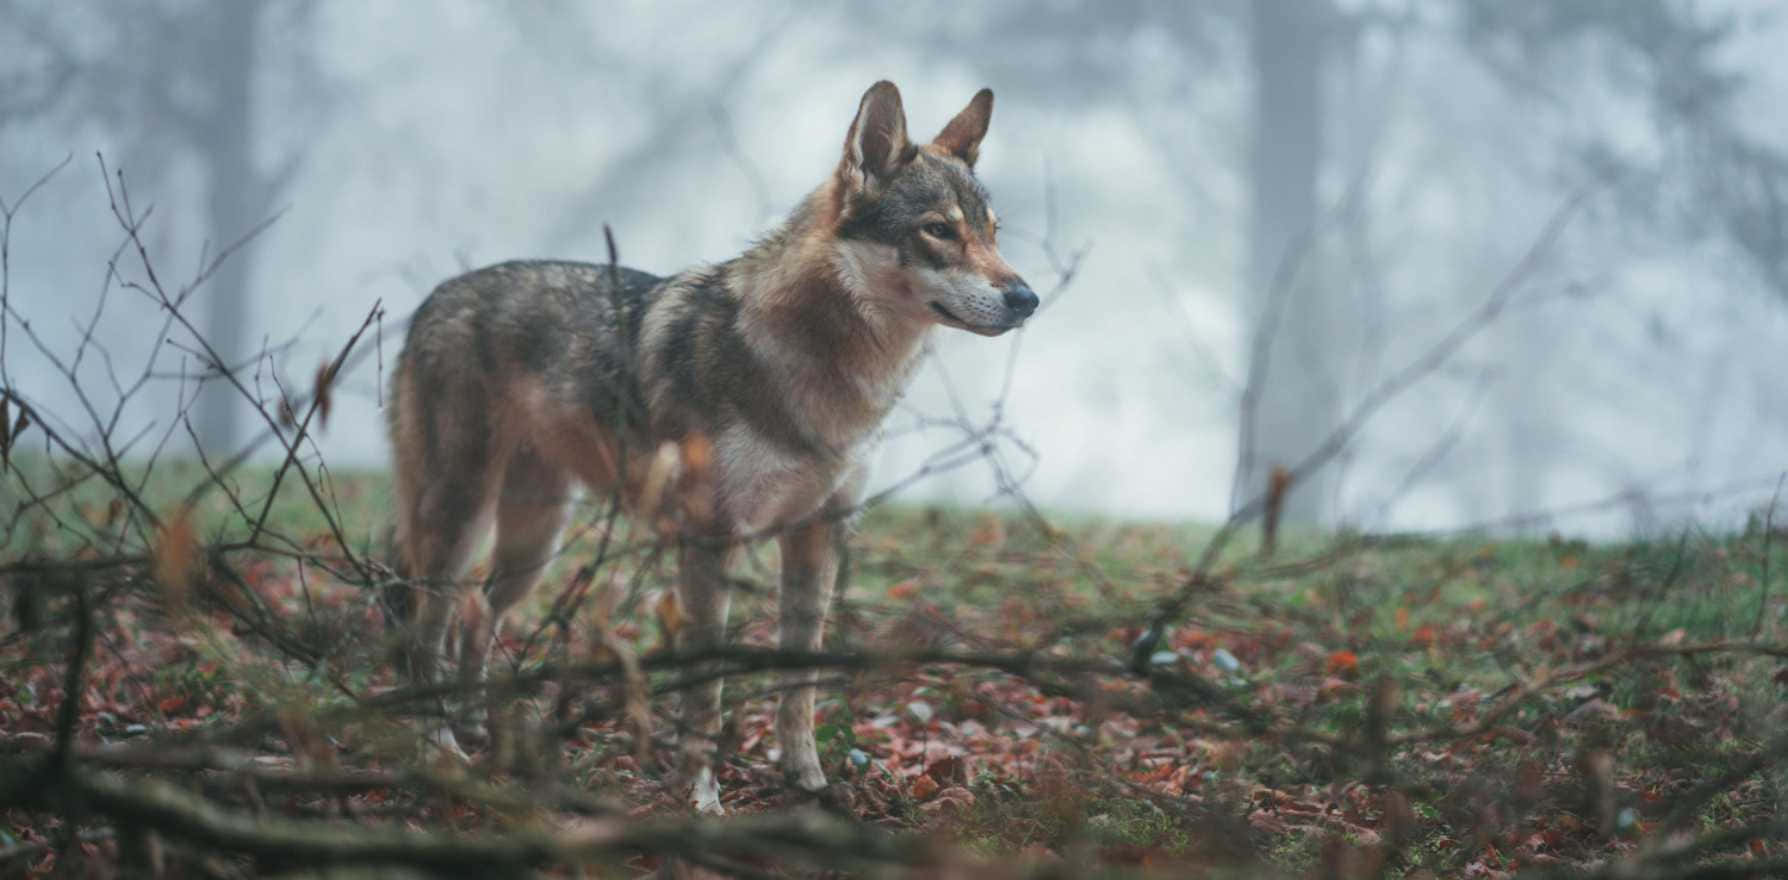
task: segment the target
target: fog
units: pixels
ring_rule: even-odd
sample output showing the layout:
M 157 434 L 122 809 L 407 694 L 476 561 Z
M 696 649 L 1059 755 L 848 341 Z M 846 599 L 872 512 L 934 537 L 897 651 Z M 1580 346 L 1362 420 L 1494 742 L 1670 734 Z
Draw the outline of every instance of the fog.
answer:
M 998 98 L 977 170 L 1001 214 L 1003 254 L 1047 300 L 1026 329 L 994 340 L 941 329 L 876 462 L 876 485 L 898 484 L 956 436 L 925 417 L 994 417 L 1013 430 L 997 451 L 1041 508 L 1135 517 L 1220 519 L 1275 466 L 1293 467 L 1402 371 L 1463 326 L 1462 345 L 1373 410 L 1335 459 L 1292 488 L 1298 520 L 1368 529 L 1445 530 L 1477 525 L 1601 535 L 1735 524 L 1770 503 L 1788 451 L 1788 96 L 1787 25 L 1774 3 L 1596 2 L 931 3 L 234 3 L 11 0 L 0 7 L 0 196 L 11 200 L 66 157 L 74 157 L 11 222 L 8 305 L 52 344 L 71 352 L 105 297 L 94 338 L 119 366 L 150 358 L 155 304 L 106 280 L 119 241 L 96 154 L 125 175 L 160 271 L 178 282 L 271 217 L 194 295 L 227 353 L 271 393 L 274 374 L 299 390 L 380 302 L 371 355 L 344 378 L 319 450 L 333 468 L 384 465 L 380 383 L 400 344 L 402 322 L 436 283 L 467 268 L 524 256 L 607 261 L 603 224 L 611 225 L 622 263 L 662 274 L 737 254 L 833 171 L 860 94 L 878 78 L 898 83 L 914 135 L 932 135 L 984 85 Z M 16 388 L 75 422 L 80 405 L 53 363 L 15 337 L 4 358 Z M 903 500 L 1008 504 L 988 463 L 974 460 L 901 489 Z M 161 426 L 192 384 L 160 379 L 126 418 Z M 201 433 L 232 450 L 255 434 L 246 408 Z M 165 372 L 200 371 L 198 354 L 173 345 L 158 354 Z M 80 367 L 97 399 L 112 395 L 97 356 Z M 1507 304 L 1477 322 L 1472 315 L 1501 290 Z

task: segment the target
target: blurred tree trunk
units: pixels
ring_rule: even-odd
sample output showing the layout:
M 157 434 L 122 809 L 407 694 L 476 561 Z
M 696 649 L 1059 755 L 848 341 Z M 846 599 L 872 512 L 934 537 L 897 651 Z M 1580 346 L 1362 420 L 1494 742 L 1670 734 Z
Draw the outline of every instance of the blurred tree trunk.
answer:
M 1338 420 L 1336 309 L 1316 267 L 1319 251 L 1311 245 L 1317 221 L 1317 179 L 1323 153 L 1323 69 L 1331 10 L 1326 0 L 1256 0 L 1251 5 L 1251 57 L 1255 80 L 1252 155 L 1252 212 L 1243 314 L 1251 339 L 1271 347 L 1255 413 L 1241 425 L 1243 460 L 1234 503 L 1241 504 L 1265 491 L 1274 466 L 1291 467 L 1313 450 Z M 1326 469 L 1291 487 L 1280 515 L 1285 522 L 1306 524 L 1320 522 L 1329 512 L 1333 479 Z M 1257 338 L 1275 297 L 1283 297 L 1276 328 L 1266 340 Z
M 214 32 L 207 42 L 210 57 L 205 67 L 213 82 L 210 106 L 196 120 L 190 139 L 207 180 L 209 253 L 213 255 L 248 233 L 267 211 L 267 187 L 255 166 L 255 61 L 262 4 L 230 2 L 216 7 L 209 19 Z M 254 349 L 248 337 L 254 249 L 244 247 L 222 262 L 208 284 L 209 310 L 204 332 L 229 369 L 241 365 Z M 227 455 L 236 452 L 243 400 L 224 378 L 213 379 L 198 400 L 195 422 L 201 444 L 209 451 Z
M 208 265 L 267 219 L 272 201 L 296 175 L 303 150 L 269 150 L 259 86 L 270 68 L 305 86 L 279 108 L 284 116 L 314 115 L 328 106 L 328 92 L 302 47 L 318 5 L 314 2 L 231 2 L 210 4 L 153 0 L 130 4 L 129 14 L 101 14 L 112 5 L 95 0 L 16 4 L 0 0 L 0 28 L 13 29 L 42 56 L 0 84 L 0 125 L 18 124 L 24 117 L 44 126 L 97 124 L 120 145 L 109 157 L 141 192 L 158 188 L 189 161 L 203 190 L 205 257 Z M 252 388 L 256 345 L 251 327 L 254 248 L 245 245 L 218 263 L 198 297 L 207 307 L 197 326 L 227 368 L 248 367 L 242 382 Z M 226 456 L 238 451 L 245 400 L 208 364 L 188 364 L 190 370 L 208 377 L 191 415 L 202 448 Z M 186 219 L 160 221 L 160 235 Z M 279 42 L 263 41 L 262 31 L 279 32 Z

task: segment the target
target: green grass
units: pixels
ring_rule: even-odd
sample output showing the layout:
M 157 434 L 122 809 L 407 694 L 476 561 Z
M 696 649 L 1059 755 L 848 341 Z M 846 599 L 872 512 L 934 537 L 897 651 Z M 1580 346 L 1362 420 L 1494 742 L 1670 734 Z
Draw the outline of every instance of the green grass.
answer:
M 89 545 L 92 534 L 112 534 L 141 525 L 142 517 L 130 518 L 136 507 L 125 500 L 132 495 L 163 521 L 177 516 L 187 501 L 197 499 L 190 513 L 196 534 L 208 543 L 237 541 L 246 537 L 262 516 L 277 467 L 255 463 L 226 474 L 220 483 L 196 460 L 175 459 L 158 462 L 146 477 L 141 465 L 127 464 L 122 469 L 129 495 L 69 462 L 53 462 L 40 455 L 20 455 L 12 462 L 16 472 L 0 483 L 0 498 L 12 505 L 31 503 L 32 497 L 49 497 L 48 506 L 63 525 L 41 516 L 31 519 L 38 528 L 19 531 L 0 551 L 10 554 L 32 552 L 53 556 L 71 553 Z M 352 546 L 365 549 L 381 538 L 389 523 L 389 478 L 383 471 L 312 472 L 312 482 L 324 504 L 319 504 L 295 469 L 288 469 L 264 518 L 267 526 L 281 535 L 311 537 L 327 532 L 333 516 Z M 72 484 L 71 491 L 54 492 L 55 487 Z
M 822 749 L 830 771 L 853 780 L 873 821 L 953 838 L 965 850 L 995 859 L 1059 857 L 1092 872 L 1236 871 L 1235 876 L 1318 871 L 1337 852 L 1391 852 L 1382 876 L 1405 876 L 1419 868 L 1452 877 L 1477 864 L 1494 875 L 1555 860 L 1582 863 L 1614 857 L 1654 832 L 1687 790 L 1750 759 L 1781 730 L 1776 660 L 1715 651 L 1695 657 L 1646 657 L 1533 693 L 1484 736 L 1393 747 L 1376 768 L 1356 752 L 1265 736 L 1211 706 L 1130 717 L 1099 709 L 1097 697 L 1059 703 L 1006 676 L 961 669 L 921 669 L 902 680 L 863 679 L 821 698 Z M 1514 688 L 1588 666 L 1633 646 L 1751 639 L 1766 588 L 1761 640 L 1783 641 L 1788 543 L 1754 532 L 1606 543 L 1469 537 L 1381 540 L 1293 533 L 1267 561 L 1245 533 L 1219 561 L 1216 584 L 1190 603 L 1161 648 L 1179 653 L 1165 668 L 1208 684 L 1286 727 L 1358 744 L 1379 711 L 1395 736 L 1471 726 Z M 867 512 L 854 535 L 846 606 L 832 637 L 839 648 L 909 648 L 919 644 L 1121 659 L 1156 601 L 1180 587 L 1215 529 L 1207 524 L 1137 523 L 1088 515 L 1052 518 L 1048 529 L 1015 514 L 890 504 Z M 325 483 L 333 517 L 356 550 L 378 556 L 389 515 L 389 483 L 381 473 L 339 472 Z M 664 780 L 653 768 L 632 766 L 618 726 L 603 723 L 566 757 L 580 783 L 638 798 Z M 1695 827 L 1711 832 L 1771 817 L 1788 798 L 1779 769 L 1754 775 L 1694 808 Z M 641 573 L 638 553 L 621 559 L 620 581 L 641 595 L 617 630 L 647 653 L 663 643 L 650 596 L 672 585 L 673 567 L 663 559 Z M 599 505 L 587 505 L 559 561 L 509 629 L 512 641 L 532 630 L 574 569 L 594 554 Z M 772 641 L 774 545 L 753 552 L 739 571 L 754 590 L 738 597 L 732 617 L 746 642 Z M 289 478 L 268 516 L 276 533 L 329 553 L 328 524 L 302 485 Z M 157 672 L 155 690 L 191 703 L 254 699 L 248 681 L 177 665 Z M 910 750 L 941 742 L 966 758 L 972 806 L 938 808 L 936 789 L 915 783 L 931 759 Z M 1604 835 L 1584 756 L 1612 754 L 1611 803 L 1639 818 L 1637 827 Z M 203 474 L 193 463 L 168 463 L 141 493 L 154 510 L 172 510 Z M 227 497 L 213 490 L 195 513 L 201 535 L 238 540 L 247 528 Z M 769 724 L 768 680 L 731 682 L 742 737 Z M 17 532 L 7 554 L 69 552 L 83 543 L 81 528 Z M 56 504 L 59 517 L 103 524 L 111 492 L 89 483 Z M 768 770 L 772 737 L 760 736 L 737 754 L 730 786 L 745 793 Z M 1382 851 L 1390 792 L 1407 799 L 1411 818 L 1402 846 Z M 257 514 L 271 473 L 255 466 L 232 479 Z M 562 650 L 589 652 L 594 610 L 587 603 Z M 25 462 L 34 486 L 52 476 L 42 460 Z M 357 586 L 334 584 L 351 620 Z M 1121 680 L 1111 686 L 1146 701 L 1149 688 Z M 295 564 L 276 559 L 270 579 L 292 578 Z M 933 723 L 912 720 L 913 701 L 932 707 Z M 870 756 L 867 769 L 847 771 L 853 749 Z M 280 600 L 297 616 L 301 595 L 288 589 Z M 1220 667 L 1219 652 L 1236 659 L 1234 674 Z

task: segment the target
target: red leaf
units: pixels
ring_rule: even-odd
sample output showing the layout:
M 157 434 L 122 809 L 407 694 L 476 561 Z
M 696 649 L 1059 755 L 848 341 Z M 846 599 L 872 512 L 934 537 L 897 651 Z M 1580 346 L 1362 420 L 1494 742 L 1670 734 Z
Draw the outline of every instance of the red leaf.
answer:
M 940 791 L 940 785 L 931 777 L 927 775 L 921 775 L 914 780 L 910 788 L 910 794 L 914 799 L 923 801 Z
M 932 763 L 927 768 L 924 774 L 940 784 L 967 784 L 967 772 L 965 762 L 959 757 L 948 757 Z

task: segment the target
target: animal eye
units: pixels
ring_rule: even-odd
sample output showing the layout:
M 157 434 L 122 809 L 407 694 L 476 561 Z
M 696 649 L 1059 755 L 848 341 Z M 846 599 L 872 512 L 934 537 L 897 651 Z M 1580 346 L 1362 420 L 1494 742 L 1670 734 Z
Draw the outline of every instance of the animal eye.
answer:
M 939 222 L 924 224 L 921 231 L 930 236 L 942 240 L 949 240 L 955 238 L 955 230 L 951 225 Z

